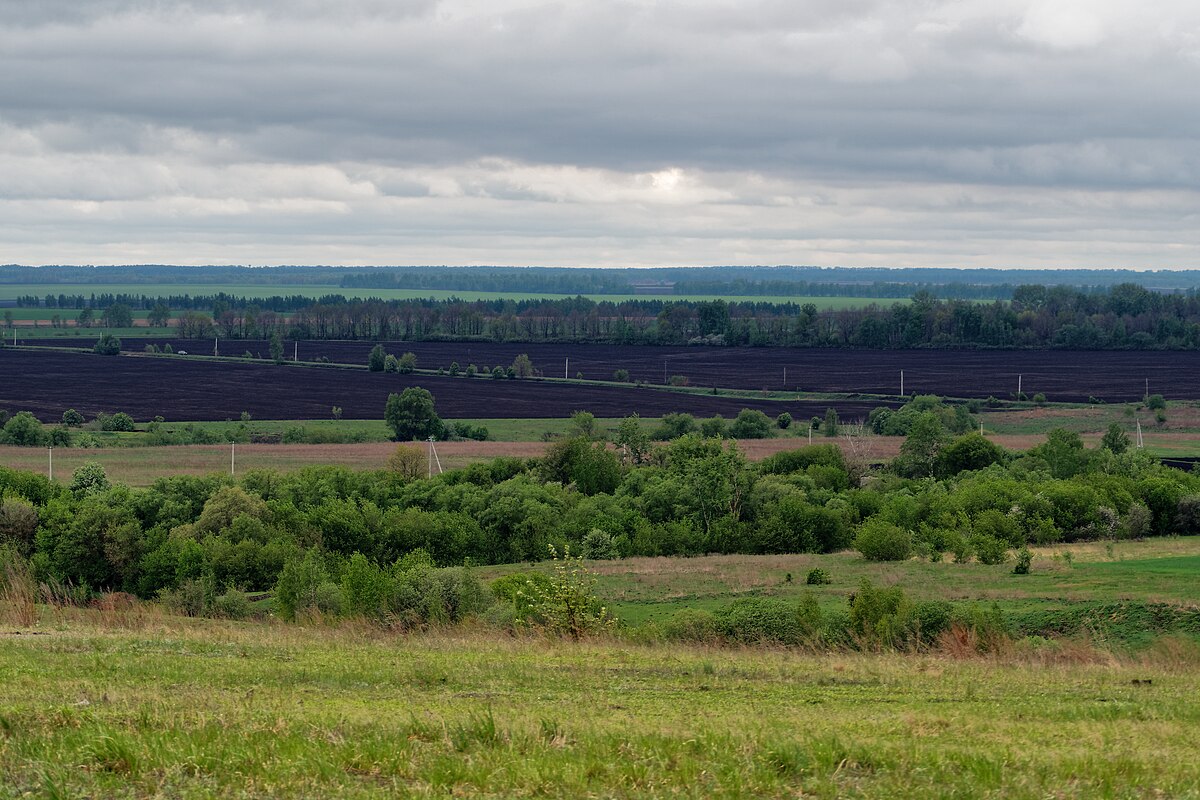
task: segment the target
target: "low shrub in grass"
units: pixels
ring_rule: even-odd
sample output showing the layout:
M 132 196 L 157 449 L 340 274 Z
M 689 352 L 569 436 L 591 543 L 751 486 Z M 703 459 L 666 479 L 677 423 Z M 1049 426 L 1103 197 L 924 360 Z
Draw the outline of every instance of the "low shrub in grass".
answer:
M 182 616 L 195 617 L 203 616 L 208 612 L 212 599 L 210 588 L 204 581 L 197 579 L 188 579 L 180 582 L 176 588 L 163 590 L 159 593 L 159 601 L 171 612 Z
M 250 618 L 254 613 L 253 606 L 245 593 L 235 589 L 231 589 L 216 597 L 213 602 L 212 610 L 215 615 L 228 619 L 241 620 Z
M 868 650 L 918 648 L 930 646 L 956 622 L 954 606 L 944 601 L 911 601 L 900 587 L 877 587 L 864 578 L 858 589 L 850 598 L 850 630 L 858 647 Z
M 720 626 L 717 617 L 710 612 L 702 609 L 686 608 L 675 613 L 663 626 L 663 636 L 670 641 L 713 644 L 721 640 Z
M 747 598 L 738 600 L 714 614 L 718 631 L 727 641 L 745 644 L 769 644 L 798 645 L 812 642 L 820 631 L 822 622 L 820 608 L 812 594 L 807 594 L 798 604 L 770 598 Z
M 906 561 L 912 553 L 913 547 L 911 536 L 908 532 L 878 517 L 872 517 L 862 524 L 854 541 L 854 546 L 868 561 Z
M 986 565 L 996 565 L 1004 563 L 1008 558 L 1008 547 L 1007 543 L 994 536 L 985 534 L 978 534 L 972 537 L 971 544 L 979 561 Z
M 1021 575 L 1030 574 L 1032 559 L 1032 554 L 1027 547 L 1023 546 L 1017 552 L 1016 564 L 1012 573 Z
M 832 583 L 831 577 L 827 571 L 821 568 L 813 568 L 807 573 L 806 580 L 806 585 L 826 585 Z

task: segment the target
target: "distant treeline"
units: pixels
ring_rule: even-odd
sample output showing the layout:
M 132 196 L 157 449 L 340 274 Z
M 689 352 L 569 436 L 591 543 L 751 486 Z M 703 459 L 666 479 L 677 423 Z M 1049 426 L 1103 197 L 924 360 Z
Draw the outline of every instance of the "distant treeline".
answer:
M 1098 293 L 1040 286 L 1017 286 L 1012 302 L 981 303 L 916 295 L 910 303 L 842 310 L 819 310 L 814 304 L 663 301 L 596 302 L 585 298 L 527 301 L 351 301 L 311 304 L 286 317 L 255 307 L 222 310 L 212 322 L 194 312 L 180 316 L 181 336 L 205 336 L 213 323 L 228 338 L 259 338 L 275 333 L 294 339 L 482 339 L 508 341 L 672 345 L 684 344 L 876 348 L 951 347 L 1111 349 L 1195 349 L 1200 347 L 1200 299 L 1193 295 L 1164 295 L 1127 283 Z
M 518 300 L 351 299 L 336 293 L 315 300 L 298 295 L 248 299 L 228 294 L 160 297 L 123 294 L 45 296 L 40 302 L 58 308 L 108 309 L 117 306 L 149 310 L 160 319 L 172 310 L 182 337 L 207 336 L 215 330 L 227 338 L 263 338 L 275 333 L 290 339 L 482 339 L 498 341 L 674 345 L 685 344 L 875 348 L 950 347 L 1105 349 L 1195 349 L 1200 347 L 1200 299 L 1194 291 L 1167 295 L 1132 283 L 1096 290 L 1030 285 L 1014 287 L 1011 301 L 976 302 L 960 299 L 941 300 L 919 291 L 910 303 L 872 304 L 852 309 L 822 310 L 812 303 L 698 301 L 657 299 L 595 300 L 584 297 Z
M 627 294 L 639 291 L 657 293 L 739 295 L 904 297 L 924 289 L 944 298 L 1007 298 L 1016 286 L 1027 284 L 1093 289 L 1133 282 L 1162 293 L 1200 288 L 1200 271 L 1169 271 L 910 268 L 860 268 L 792 266 L 727 266 L 638 269 L 471 266 L 467 267 L 426 266 L 382 267 L 279 266 L 271 267 L 221 266 L 190 267 L 163 265 L 117 266 L 29 266 L 1 265 L 0 284 L 152 284 L 322 286 L 349 288 L 392 288 L 570 294 Z

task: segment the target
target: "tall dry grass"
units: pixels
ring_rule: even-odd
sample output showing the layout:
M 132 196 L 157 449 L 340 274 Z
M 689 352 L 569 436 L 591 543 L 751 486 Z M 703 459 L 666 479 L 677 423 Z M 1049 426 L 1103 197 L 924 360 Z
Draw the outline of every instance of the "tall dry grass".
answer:
M 0 620 L 6 624 L 24 628 L 34 627 L 37 622 L 37 602 L 38 587 L 28 563 L 15 554 L 4 559 L 0 571 Z

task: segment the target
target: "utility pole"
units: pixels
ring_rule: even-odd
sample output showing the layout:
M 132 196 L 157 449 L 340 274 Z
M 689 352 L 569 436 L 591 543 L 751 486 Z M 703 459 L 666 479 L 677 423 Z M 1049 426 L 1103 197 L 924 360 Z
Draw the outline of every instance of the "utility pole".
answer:
M 1022 379 L 1023 377 L 1020 373 L 1018 376 L 1018 391 L 1017 395 L 1019 400 L 1022 393 Z
M 218 337 L 214 337 L 214 356 L 219 356 L 218 345 Z
M 235 476 L 235 461 L 236 443 L 231 442 L 231 451 L 230 472 L 231 476 Z
M 48 448 L 49 459 L 49 463 L 48 476 L 50 481 L 53 481 L 53 450 L 52 446 Z
M 1144 447 L 1143 437 L 1140 423 L 1140 419 L 1136 421 L 1136 446 L 1139 450 Z
M 294 343 L 294 361 L 298 363 L 298 341 Z
M 783 384 L 782 388 L 786 391 L 787 384 L 786 365 L 783 368 Z
M 902 369 L 900 372 L 900 396 L 904 398 L 904 372 Z
M 569 357 L 566 357 L 564 363 L 564 379 L 569 379 Z

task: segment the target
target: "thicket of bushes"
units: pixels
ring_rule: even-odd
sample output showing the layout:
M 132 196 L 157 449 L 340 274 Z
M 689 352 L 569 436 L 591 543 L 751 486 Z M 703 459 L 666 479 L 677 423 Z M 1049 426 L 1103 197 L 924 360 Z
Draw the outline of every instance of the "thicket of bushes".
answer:
M 1076 434 L 1053 431 L 1045 444 L 1019 455 L 999 451 L 973 432 L 953 439 L 942 427 L 929 432 L 928 417 L 918 421 L 893 469 L 872 472 L 831 445 L 803 447 L 750 465 L 732 445 L 692 434 L 627 458 L 583 435 L 555 442 L 542 460 L 504 458 L 424 479 L 421 470 L 354 471 L 335 467 L 312 467 L 288 474 L 252 470 L 236 480 L 223 476 L 162 478 L 144 490 L 111 485 L 95 464 L 79 469 L 68 487 L 30 473 L 0 469 L 0 544 L 7 543 L 29 558 L 40 580 L 54 580 L 96 590 L 120 590 L 148 599 L 201 580 L 211 596 L 274 589 L 287 565 L 315 553 L 329 582 L 340 586 L 346 569 L 363 559 L 393 583 L 378 614 L 403 614 L 396 563 L 418 549 L 428 554 L 432 569 L 544 559 L 552 546 L 596 558 L 717 553 L 831 552 L 857 546 L 868 559 L 922 557 L 1002 563 L 1021 545 L 1092 539 L 1197 533 L 1200 529 L 1200 476 L 1162 467 L 1139 451 L 1088 450 Z

